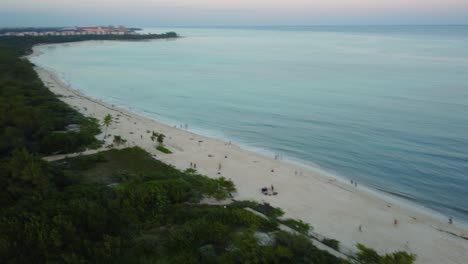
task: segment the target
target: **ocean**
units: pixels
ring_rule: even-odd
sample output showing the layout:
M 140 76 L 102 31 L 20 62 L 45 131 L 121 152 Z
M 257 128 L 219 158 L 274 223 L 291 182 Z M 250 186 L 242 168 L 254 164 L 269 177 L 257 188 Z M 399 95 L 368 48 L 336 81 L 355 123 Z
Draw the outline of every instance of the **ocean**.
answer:
M 85 94 L 112 104 L 118 105 L 172 125 L 188 124 L 190 131 L 235 142 L 243 146 L 272 156 L 277 153 L 287 159 L 316 167 L 345 179 L 352 179 L 367 187 L 402 198 L 456 220 L 468 222 L 468 26 L 325 26 L 321 27 L 271 27 L 163 28 L 145 29 L 145 33 L 175 31 L 184 37 L 179 39 L 138 42 L 86 42 L 42 47 L 43 54 L 32 59 L 34 63 L 56 71 L 68 83 Z

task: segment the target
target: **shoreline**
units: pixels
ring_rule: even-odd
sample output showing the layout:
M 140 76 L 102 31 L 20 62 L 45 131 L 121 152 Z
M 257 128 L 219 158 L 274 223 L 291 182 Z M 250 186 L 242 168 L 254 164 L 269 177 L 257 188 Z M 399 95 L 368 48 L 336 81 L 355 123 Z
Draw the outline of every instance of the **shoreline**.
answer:
M 437 217 L 423 213 L 417 210 L 376 195 L 372 189 L 351 186 L 344 177 L 337 177 L 312 167 L 287 160 L 275 160 L 259 153 L 244 149 L 236 145 L 230 145 L 223 141 L 176 128 L 122 108 L 107 104 L 99 100 L 89 98 L 65 84 L 56 73 L 48 69 L 36 67 L 36 71 L 46 86 L 62 100 L 88 117 L 94 117 L 102 120 L 103 116 L 109 113 L 120 119 L 109 127 L 109 134 L 119 135 L 128 140 L 130 146 L 139 146 L 154 155 L 159 159 L 180 169 L 186 169 L 192 161 L 198 164 L 197 171 L 210 177 L 222 176 L 232 179 L 238 190 L 235 198 L 242 200 L 254 200 L 268 203 L 285 211 L 285 216 L 300 219 L 311 224 L 316 232 L 331 238 L 338 239 L 344 247 L 354 250 L 355 243 L 361 243 L 376 249 L 382 253 L 399 250 L 405 250 L 419 255 L 416 263 L 463 263 L 468 257 L 468 240 L 445 233 L 450 232 L 467 238 L 468 233 L 460 227 L 441 222 Z M 146 131 L 152 130 L 166 134 L 166 145 L 175 153 L 168 155 L 156 151 Z M 260 193 L 260 187 L 274 185 L 279 194 L 275 196 L 265 196 Z M 37 46 L 35 46 L 29 58 L 37 55 Z M 398 226 L 393 226 L 392 219 L 398 219 Z M 222 164 L 221 176 L 218 172 L 218 164 Z M 357 231 L 361 224 L 364 232 Z M 294 171 L 300 171 L 300 175 L 295 175 Z

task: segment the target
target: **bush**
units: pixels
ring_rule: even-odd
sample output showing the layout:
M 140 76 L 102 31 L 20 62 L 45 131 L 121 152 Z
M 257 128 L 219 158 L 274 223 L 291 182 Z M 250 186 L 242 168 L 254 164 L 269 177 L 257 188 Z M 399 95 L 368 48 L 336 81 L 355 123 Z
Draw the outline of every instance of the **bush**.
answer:
M 123 144 L 127 142 L 128 141 L 122 138 L 122 137 L 118 135 L 114 135 L 113 139 L 113 143 L 117 145 L 117 146 Z
M 237 201 L 230 205 L 232 207 L 241 208 L 245 208 L 247 207 L 252 209 L 265 215 L 271 219 L 276 219 L 281 216 L 285 213 L 279 208 L 272 207 L 270 204 L 266 203 L 262 204 L 252 201 Z
M 166 154 L 172 154 L 172 152 L 168 149 L 163 146 L 159 145 L 161 146 L 157 146 L 156 149 Z
M 285 225 L 303 234 L 308 235 L 308 234 L 311 229 L 310 225 L 309 224 L 304 222 L 301 220 L 289 219 L 285 219 L 287 220 L 281 220 L 280 222 Z
M 358 243 L 356 247 L 360 250 L 357 254 L 358 260 L 363 264 L 413 264 L 416 259 L 416 255 L 405 252 L 400 251 L 389 254 L 383 255 L 385 256 L 380 256 L 374 249 L 368 248 L 363 245 Z
M 322 240 L 322 243 L 338 251 L 339 251 L 339 241 L 338 241 L 334 239 L 330 239 L 326 238 Z

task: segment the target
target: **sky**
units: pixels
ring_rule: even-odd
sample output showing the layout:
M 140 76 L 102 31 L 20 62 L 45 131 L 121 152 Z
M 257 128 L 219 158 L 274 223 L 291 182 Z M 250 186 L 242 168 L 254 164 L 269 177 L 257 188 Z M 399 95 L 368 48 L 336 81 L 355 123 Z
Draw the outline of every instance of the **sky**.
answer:
M 0 0 L 0 27 L 23 26 L 63 26 L 109 24 L 145 27 L 156 26 L 210 26 L 285 25 L 403 25 L 468 24 L 468 0 Z

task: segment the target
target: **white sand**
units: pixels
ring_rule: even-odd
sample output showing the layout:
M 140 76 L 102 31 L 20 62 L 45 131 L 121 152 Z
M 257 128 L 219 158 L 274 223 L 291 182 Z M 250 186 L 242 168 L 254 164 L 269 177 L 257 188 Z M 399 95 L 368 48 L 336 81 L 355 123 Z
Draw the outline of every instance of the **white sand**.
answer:
M 84 96 L 68 87 L 53 73 L 38 67 L 37 72 L 46 85 L 65 102 L 85 115 L 102 120 L 105 115 L 109 114 L 118 119 L 109 127 L 108 134 L 119 135 L 128 140 L 128 146 L 139 146 L 154 155 L 160 160 L 183 170 L 190 167 L 190 162 L 196 163 L 199 172 L 210 177 L 218 177 L 218 164 L 222 164 L 221 175 L 234 181 L 238 191 L 234 199 L 263 201 L 284 209 L 286 217 L 300 219 L 312 225 L 316 233 L 339 240 L 344 247 L 355 250 L 355 243 L 362 243 L 383 253 L 403 250 L 418 254 L 417 263 L 447 264 L 451 263 L 468 264 L 468 241 L 457 236 L 468 237 L 468 232 L 459 227 L 445 223 L 433 216 L 400 204 L 357 188 L 348 183 L 341 182 L 308 168 L 264 156 L 218 140 L 198 135 L 160 123 L 150 119 Z M 147 130 L 163 133 L 167 136 L 164 143 L 174 154 L 164 154 L 156 150 Z M 280 193 L 276 196 L 266 196 L 260 193 L 260 187 L 272 185 Z M 393 219 L 398 219 L 398 226 L 393 226 Z M 362 233 L 357 229 L 362 224 Z M 440 230 L 450 231 L 456 236 Z M 107 140 L 110 145 L 112 136 Z M 302 172 L 295 176 L 295 171 Z

